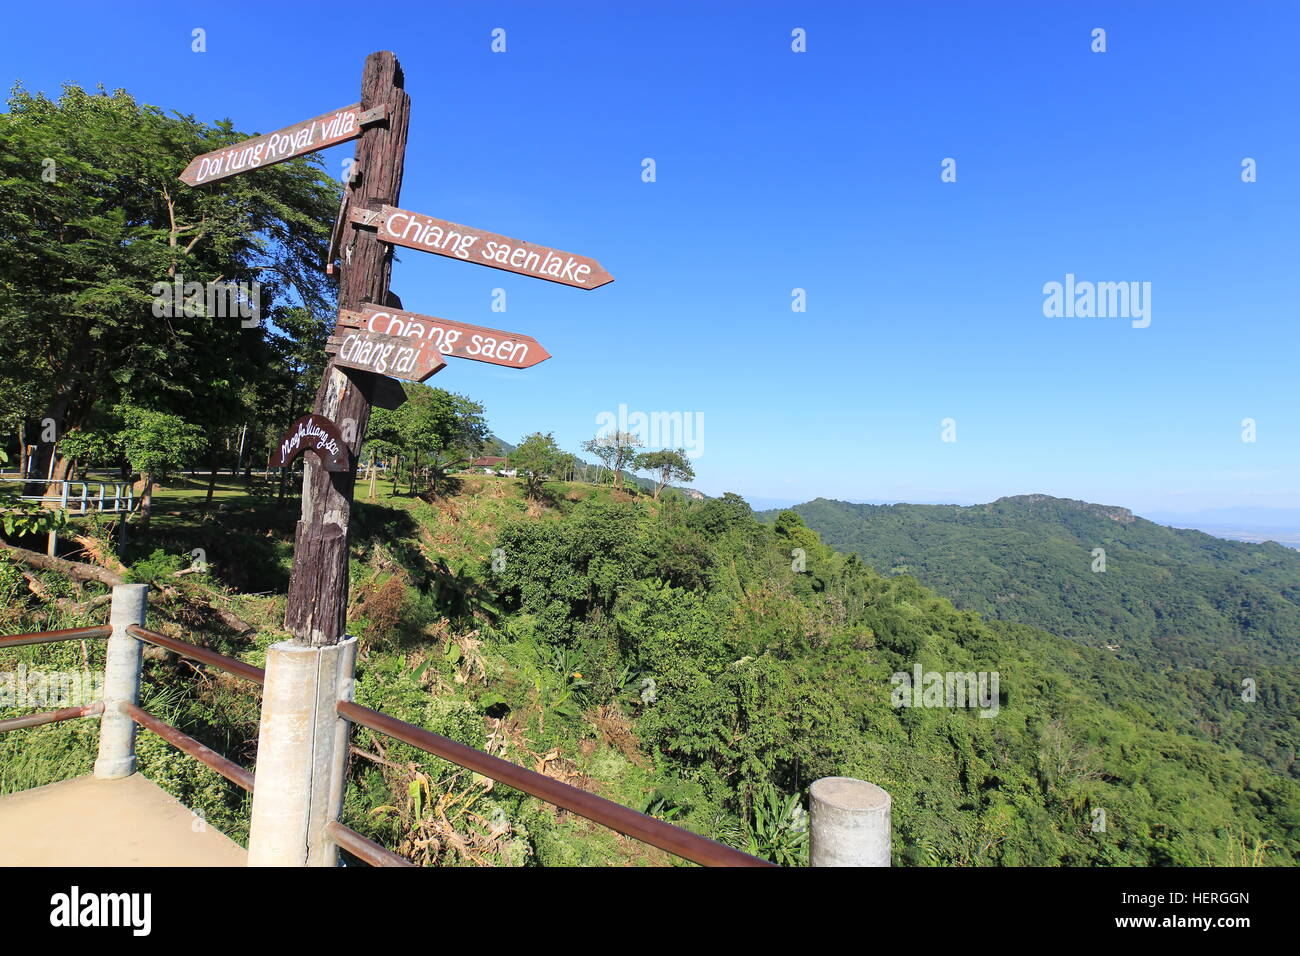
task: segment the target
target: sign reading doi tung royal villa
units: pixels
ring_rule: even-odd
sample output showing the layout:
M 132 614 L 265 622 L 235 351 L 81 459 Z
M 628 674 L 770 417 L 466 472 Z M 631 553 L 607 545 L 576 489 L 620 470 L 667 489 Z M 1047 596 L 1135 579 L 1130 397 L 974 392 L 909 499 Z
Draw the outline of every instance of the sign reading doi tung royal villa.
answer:
M 195 157 L 181 174 L 180 179 L 192 186 L 220 180 L 240 173 L 275 164 L 343 142 L 358 138 L 366 125 L 382 120 L 386 112 L 383 107 L 363 112 L 359 102 L 274 132 L 254 137 L 224 148 Z
M 611 282 L 613 278 L 596 260 L 473 228 L 390 206 L 385 204 L 379 212 L 354 208 L 351 219 L 360 225 L 378 227 L 378 238 L 386 242 L 578 288 L 593 289 Z
M 405 337 L 408 346 L 419 344 L 433 349 L 441 354 L 513 368 L 530 368 L 552 356 L 534 337 L 462 323 L 427 315 L 381 307 L 367 303 L 360 312 L 340 310 L 334 337 L 330 339 L 331 344 L 342 346 L 350 333 L 358 331 L 390 337 Z

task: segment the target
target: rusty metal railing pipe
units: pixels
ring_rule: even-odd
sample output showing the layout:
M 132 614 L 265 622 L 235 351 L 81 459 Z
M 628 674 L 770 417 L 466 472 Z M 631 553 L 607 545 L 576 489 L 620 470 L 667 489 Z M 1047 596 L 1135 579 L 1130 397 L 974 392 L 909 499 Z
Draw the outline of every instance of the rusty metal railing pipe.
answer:
M 529 770 L 370 708 L 348 702 L 339 702 L 337 711 L 348 719 L 507 785 L 682 858 L 707 866 L 768 867 L 774 864 L 533 771 Z
M 0 720 L 0 733 L 18 729 L 32 727 L 84 717 L 100 715 L 105 707 L 101 701 L 90 704 L 78 707 L 71 707 L 22 717 Z
M 21 646 L 70 640 L 83 639 L 106 638 L 111 635 L 111 627 L 103 625 L 0 636 L 0 648 Z
M 413 863 L 385 848 L 352 829 L 336 821 L 332 821 L 325 826 L 326 832 L 336 845 L 352 854 L 372 866 L 387 867 L 414 867 Z
M 180 655 L 209 665 L 260 685 L 265 684 L 265 673 L 263 669 L 212 650 L 155 632 L 146 628 L 134 625 L 127 628 L 127 633 L 137 638 L 175 652 Z
M 153 732 L 166 741 L 207 766 L 250 793 L 254 790 L 254 775 L 239 765 L 209 748 L 200 742 L 143 710 L 136 705 L 123 702 L 120 707 L 121 711 L 137 723 Z

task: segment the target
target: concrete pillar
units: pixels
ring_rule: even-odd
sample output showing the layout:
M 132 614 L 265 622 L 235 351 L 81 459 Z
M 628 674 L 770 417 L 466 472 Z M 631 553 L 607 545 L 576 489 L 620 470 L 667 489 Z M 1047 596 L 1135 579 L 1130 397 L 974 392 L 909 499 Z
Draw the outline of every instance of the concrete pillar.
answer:
M 349 636 L 338 644 L 315 647 L 284 641 L 268 648 L 255 777 L 248 859 L 248 866 L 335 866 L 338 862 L 337 848 L 325 833 L 325 826 L 337 817 L 342 807 L 348 752 L 348 722 L 337 715 L 337 701 L 352 699 L 357 639 Z
M 852 778 L 842 777 L 829 777 L 816 780 L 810 787 L 810 866 L 865 866 L 887 867 L 891 865 L 891 800 L 888 793 L 876 785 Z
M 136 723 L 119 709 L 120 702 L 138 703 L 142 655 L 141 641 L 125 632 L 129 625 L 143 626 L 146 618 L 148 591 L 148 584 L 122 584 L 113 586 L 110 619 L 112 632 L 107 645 L 104 685 L 104 711 L 101 718 L 98 756 L 94 766 L 94 775 L 99 778 L 114 779 L 128 776 L 136 770 L 135 743 Z

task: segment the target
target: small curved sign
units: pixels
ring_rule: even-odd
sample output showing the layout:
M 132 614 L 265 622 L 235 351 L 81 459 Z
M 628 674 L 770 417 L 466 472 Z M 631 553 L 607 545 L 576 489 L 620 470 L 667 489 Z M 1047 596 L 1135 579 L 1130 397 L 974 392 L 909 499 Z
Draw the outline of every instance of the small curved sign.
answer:
M 310 451 L 316 454 L 325 472 L 340 472 L 349 470 L 349 451 L 341 433 L 333 421 L 315 413 L 304 416 L 291 425 L 270 457 L 267 467 L 287 467 L 303 452 Z

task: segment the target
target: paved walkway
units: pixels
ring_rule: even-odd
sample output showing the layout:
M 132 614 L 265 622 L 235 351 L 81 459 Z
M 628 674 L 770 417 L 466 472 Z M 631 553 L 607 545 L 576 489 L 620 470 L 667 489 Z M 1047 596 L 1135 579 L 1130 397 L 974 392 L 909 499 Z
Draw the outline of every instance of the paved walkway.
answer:
M 189 866 L 222 867 L 246 865 L 246 851 L 209 825 L 196 833 L 193 814 L 170 795 L 139 774 L 116 780 L 102 780 L 86 776 L 0 797 L 0 866 Z

